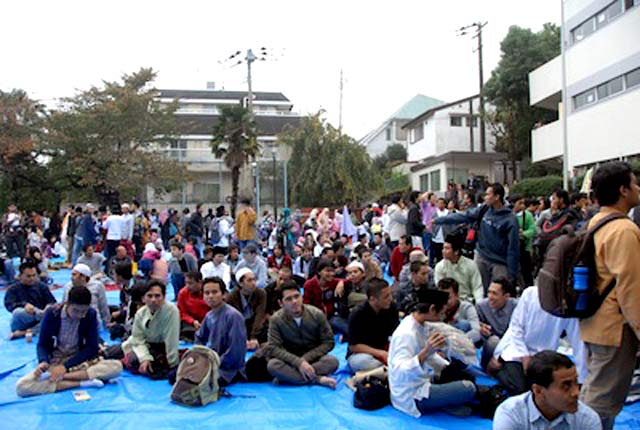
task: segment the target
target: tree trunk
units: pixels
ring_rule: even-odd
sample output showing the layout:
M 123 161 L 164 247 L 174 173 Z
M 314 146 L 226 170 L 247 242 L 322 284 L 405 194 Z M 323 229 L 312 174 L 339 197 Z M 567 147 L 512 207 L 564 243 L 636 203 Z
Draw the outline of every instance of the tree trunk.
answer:
M 239 167 L 234 167 L 231 169 L 232 189 L 230 209 L 231 215 L 235 220 L 236 208 L 238 199 L 238 195 L 239 181 L 240 171 Z

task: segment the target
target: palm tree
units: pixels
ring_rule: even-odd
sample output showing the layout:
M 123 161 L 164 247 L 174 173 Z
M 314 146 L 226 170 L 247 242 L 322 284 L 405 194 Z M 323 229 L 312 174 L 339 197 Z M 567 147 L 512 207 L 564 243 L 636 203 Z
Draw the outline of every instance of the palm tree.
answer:
M 212 151 L 216 157 L 223 157 L 225 164 L 231 171 L 232 182 L 231 215 L 235 218 L 235 211 L 238 200 L 238 194 L 240 171 L 250 159 L 256 156 L 260 150 L 260 145 L 257 140 L 257 134 L 254 120 L 250 111 L 239 105 L 221 106 L 221 114 L 218 121 L 213 130 L 213 137 L 211 143 Z

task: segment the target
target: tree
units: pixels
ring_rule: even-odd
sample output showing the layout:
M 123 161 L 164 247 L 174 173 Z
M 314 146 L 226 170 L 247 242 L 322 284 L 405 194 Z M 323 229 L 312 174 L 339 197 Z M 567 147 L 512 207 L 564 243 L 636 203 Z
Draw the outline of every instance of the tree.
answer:
M 495 109 L 487 109 L 486 118 L 490 129 L 496 138 L 495 150 L 506 153 L 515 175 L 516 162 L 528 157 L 531 140 L 530 131 L 537 122 L 548 122 L 554 119 L 555 113 L 529 106 L 529 84 L 528 73 L 560 54 L 560 28 L 553 24 L 545 24 L 540 32 L 534 33 L 529 29 L 512 26 L 501 44 L 502 55 L 498 66 L 492 72 L 492 76 L 483 89 L 487 100 Z
M 375 195 L 381 186 L 381 178 L 373 167 L 371 160 L 364 147 L 323 120 L 320 113 L 304 118 L 300 126 L 296 128 L 287 128 L 278 137 L 279 143 L 287 145 L 292 149 L 289 164 L 289 182 L 293 200 L 297 205 L 305 207 L 316 206 L 336 206 L 348 203 L 358 204 Z
M 25 209 L 41 209 L 45 207 L 53 210 L 60 201 L 60 192 L 55 181 L 51 177 L 50 172 L 42 162 L 42 140 L 44 136 L 44 122 L 46 118 L 45 108 L 37 102 L 29 98 L 24 90 L 14 90 L 10 92 L 0 92 L 0 186 L 3 203 L 12 202 Z
M 260 148 L 257 138 L 256 125 L 250 111 L 240 105 L 231 105 L 221 107 L 219 122 L 214 127 L 211 145 L 213 153 L 218 157 L 224 157 L 225 165 L 231 170 L 232 184 L 231 207 L 231 213 L 235 218 L 235 211 L 238 199 L 238 190 L 241 170 L 249 160 L 259 154 Z
M 387 147 L 385 151 L 386 156 L 389 162 L 400 162 L 404 163 L 407 159 L 407 151 L 404 145 L 400 144 L 392 144 Z
M 48 131 L 46 151 L 51 160 L 47 165 L 67 187 L 88 197 L 97 197 L 101 204 L 116 203 L 123 194 L 128 197 L 134 197 L 147 186 L 153 187 L 156 193 L 168 192 L 177 188 L 184 175 L 184 167 L 165 155 L 162 149 L 174 140 L 177 134 L 174 114 L 177 108 L 177 101 L 162 106 L 156 98 L 157 92 L 150 84 L 157 75 L 152 69 L 142 68 L 137 73 L 123 75 L 122 82 L 104 82 L 102 87 L 94 87 L 73 97 L 63 99 L 63 108 L 52 112 L 47 123 Z

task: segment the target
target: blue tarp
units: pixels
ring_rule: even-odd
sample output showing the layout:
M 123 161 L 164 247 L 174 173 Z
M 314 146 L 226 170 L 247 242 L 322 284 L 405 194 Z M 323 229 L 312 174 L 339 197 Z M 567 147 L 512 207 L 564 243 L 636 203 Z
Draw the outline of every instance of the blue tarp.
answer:
M 436 413 L 418 419 L 402 414 L 390 406 L 372 413 L 352 407 L 353 392 L 343 383 L 349 376 L 346 370 L 346 344 L 338 344 L 332 352 L 340 361 L 341 366 L 337 374 L 338 386 L 335 391 L 319 386 L 305 387 L 276 386 L 270 383 L 258 384 L 249 383 L 233 385 L 227 390 L 234 396 L 200 408 L 188 408 L 174 404 L 169 400 L 170 386 L 166 381 L 153 381 L 124 372 L 117 382 L 100 389 L 88 389 L 91 399 L 85 402 L 75 402 L 71 391 L 22 399 L 15 394 L 15 384 L 20 377 L 33 369 L 36 363 L 35 343 L 27 344 L 24 339 L 8 342 L 10 314 L 3 307 L 0 311 L 0 429 L 96 429 L 108 427 L 118 429 L 200 429 L 204 427 L 249 429 L 360 429 L 427 430 L 491 429 L 491 421 L 476 417 L 456 418 L 443 413 Z M 640 405 L 636 404 L 626 408 L 617 419 L 616 429 L 640 429 Z M 51 273 L 56 283 L 64 285 L 70 278 L 69 269 Z M 108 292 L 109 303 L 117 304 L 118 292 Z M 53 292 L 57 299 L 61 299 L 62 289 Z M 169 287 L 168 298 L 172 298 L 173 293 Z M 0 292 L 0 300 L 4 299 L 4 292 Z M 109 338 L 105 332 L 102 338 Z

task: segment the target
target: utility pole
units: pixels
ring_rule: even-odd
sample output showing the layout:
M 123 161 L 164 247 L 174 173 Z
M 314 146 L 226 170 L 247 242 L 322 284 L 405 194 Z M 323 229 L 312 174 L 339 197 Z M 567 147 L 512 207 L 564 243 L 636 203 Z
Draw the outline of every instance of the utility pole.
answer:
M 471 28 L 475 29 L 475 33 L 472 38 L 477 38 L 478 42 L 477 50 L 478 54 L 479 87 L 479 111 L 480 119 L 479 123 L 480 129 L 480 152 L 486 152 L 486 133 L 484 117 L 485 116 L 484 99 L 483 89 L 484 85 L 483 70 L 483 58 L 482 51 L 483 47 L 482 42 L 482 29 L 489 23 L 485 21 L 484 23 L 480 22 L 476 22 L 458 29 L 458 35 L 461 36 L 468 34 Z
M 248 49 L 246 55 L 245 60 L 247 64 L 247 73 L 248 95 L 247 107 L 250 114 L 253 115 L 253 101 L 252 80 L 251 69 L 252 63 L 259 57 L 256 57 L 251 49 Z
M 567 98 L 566 55 L 566 40 L 567 36 L 565 22 L 564 0 L 561 0 L 561 53 L 562 75 L 561 91 L 562 105 L 560 112 L 562 123 L 563 137 L 562 135 L 563 145 L 563 189 L 569 190 L 569 175 L 568 144 L 567 116 L 569 106 Z
M 343 71 L 341 68 L 340 73 L 340 84 L 339 89 L 340 87 L 339 108 L 339 131 L 341 134 L 342 130 L 342 126 L 343 106 Z

